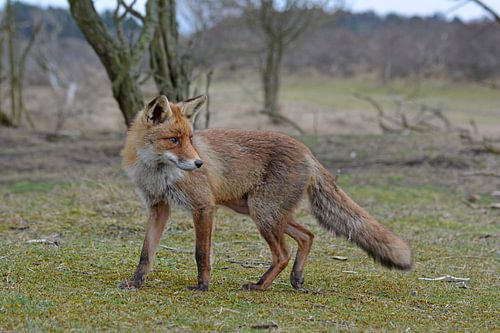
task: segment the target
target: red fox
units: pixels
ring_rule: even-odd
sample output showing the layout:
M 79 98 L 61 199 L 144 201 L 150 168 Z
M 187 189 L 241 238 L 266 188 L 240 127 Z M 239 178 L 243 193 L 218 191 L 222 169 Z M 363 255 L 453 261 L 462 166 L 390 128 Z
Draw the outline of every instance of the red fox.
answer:
M 265 290 L 287 265 L 291 256 L 285 240 L 285 233 L 299 244 L 290 278 L 293 289 L 304 289 L 303 269 L 315 235 L 294 220 L 293 213 L 304 194 L 308 194 L 312 213 L 321 226 L 337 235 L 343 236 L 363 249 L 376 261 L 387 267 L 406 270 L 412 267 L 411 251 L 407 243 L 386 228 L 359 206 L 337 186 L 332 176 L 318 161 L 304 144 L 286 135 L 272 132 L 217 129 L 198 130 L 193 133 L 191 122 L 207 98 L 203 95 L 178 103 L 170 103 L 165 96 L 159 96 L 150 101 L 137 116 L 128 133 L 122 155 L 124 168 L 137 187 L 139 193 L 149 210 L 149 215 L 146 234 L 138 266 L 131 279 L 121 284 L 121 288 L 140 288 L 144 282 L 146 274 L 151 270 L 154 257 L 172 205 L 187 209 L 192 213 L 196 238 L 195 255 L 198 271 L 198 283 L 188 289 L 205 291 L 209 288 L 211 265 L 211 246 L 213 215 L 216 206 L 221 205 L 251 217 L 270 248 L 272 256 L 272 264 L 258 282 L 245 284 L 242 288 L 246 290 Z

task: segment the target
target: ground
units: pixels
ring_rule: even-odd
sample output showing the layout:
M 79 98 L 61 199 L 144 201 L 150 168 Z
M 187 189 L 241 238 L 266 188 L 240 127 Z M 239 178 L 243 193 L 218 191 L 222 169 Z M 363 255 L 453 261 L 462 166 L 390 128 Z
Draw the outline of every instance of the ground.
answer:
M 138 260 L 145 227 L 145 210 L 120 168 L 119 151 L 124 138 L 116 134 L 97 134 L 75 137 L 56 137 L 24 130 L 0 129 L 0 330 L 25 331 L 112 331 L 135 330 L 158 331 L 252 331 L 258 329 L 289 332 L 320 331 L 493 331 L 498 328 L 499 211 L 489 207 L 498 200 L 491 193 L 499 188 L 498 177 L 471 176 L 470 171 L 499 170 L 499 155 L 473 151 L 455 135 L 338 135 L 301 137 L 330 171 L 335 174 L 341 187 L 356 201 L 410 243 L 414 253 L 414 269 L 409 272 L 390 271 L 374 263 L 358 248 L 323 231 L 310 216 L 306 202 L 296 211 L 297 220 L 306 225 L 317 235 L 305 273 L 307 293 L 294 291 L 289 282 L 290 266 L 281 274 L 267 292 L 247 292 L 239 289 L 243 283 L 257 280 L 266 268 L 270 253 L 250 219 L 221 208 L 217 213 L 214 237 L 214 260 L 211 290 L 205 293 L 189 291 L 185 288 L 195 282 L 194 235 L 190 218 L 186 213 L 174 211 L 161 244 L 154 272 L 149 275 L 143 289 L 134 292 L 117 289 L 117 284 L 129 277 Z M 432 278 L 447 275 L 471 279 L 465 284 L 418 280 L 422 277 Z M 348 257 L 345 261 L 335 260 L 334 256 Z M 477 202 L 466 201 L 475 194 Z

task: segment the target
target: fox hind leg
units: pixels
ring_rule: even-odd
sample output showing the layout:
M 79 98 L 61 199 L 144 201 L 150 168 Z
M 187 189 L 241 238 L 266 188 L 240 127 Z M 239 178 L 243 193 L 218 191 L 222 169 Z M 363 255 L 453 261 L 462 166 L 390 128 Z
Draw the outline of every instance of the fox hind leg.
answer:
M 268 270 L 264 273 L 257 283 L 248 283 L 242 286 L 242 290 L 263 290 L 267 289 L 277 276 L 287 265 L 290 259 L 290 256 L 288 248 L 285 242 L 283 232 L 275 232 L 267 230 L 259 230 L 261 234 L 268 244 L 272 254 L 272 263 Z
M 272 282 L 287 265 L 290 259 L 290 253 L 285 240 L 284 234 L 287 218 L 269 220 L 263 217 L 268 215 L 258 212 L 250 206 L 250 215 L 256 224 L 260 233 L 267 243 L 271 251 L 272 257 L 272 263 L 268 270 L 264 273 L 257 283 L 249 283 L 242 286 L 242 289 L 247 290 L 266 290 Z
M 297 223 L 296 223 L 291 216 L 288 220 L 288 224 L 284 232 L 291 237 L 297 242 L 298 246 L 295 260 L 292 271 L 290 276 L 290 280 L 293 287 L 297 290 L 304 290 L 304 284 L 303 269 L 306 261 L 311 249 L 314 236 L 308 229 Z

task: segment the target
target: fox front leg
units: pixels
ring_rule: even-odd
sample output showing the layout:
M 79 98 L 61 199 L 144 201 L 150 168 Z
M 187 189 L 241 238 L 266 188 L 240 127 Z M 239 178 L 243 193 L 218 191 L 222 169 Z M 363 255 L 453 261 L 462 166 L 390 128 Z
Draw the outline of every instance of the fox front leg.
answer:
M 151 207 L 147 225 L 147 229 L 138 265 L 131 279 L 120 284 L 118 288 L 125 289 L 138 289 L 143 285 L 147 273 L 152 269 L 153 261 L 157 251 L 159 242 L 161 238 L 170 211 L 168 203 L 164 202 L 161 202 Z
M 211 267 L 211 245 L 213 218 L 213 208 L 210 208 L 199 211 L 195 211 L 193 215 L 196 238 L 195 258 L 196 258 L 198 273 L 198 284 L 187 288 L 191 290 L 208 291 L 210 279 Z

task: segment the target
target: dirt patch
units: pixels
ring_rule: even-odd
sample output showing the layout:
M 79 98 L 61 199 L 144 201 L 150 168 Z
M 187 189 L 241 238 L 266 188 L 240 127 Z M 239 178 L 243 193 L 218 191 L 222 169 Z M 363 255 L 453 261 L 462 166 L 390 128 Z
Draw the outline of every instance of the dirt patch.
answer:
M 463 176 L 471 172 L 481 170 L 498 170 L 500 166 L 500 156 L 492 154 L 475 152 L 468 146 L 460 141 L 457 135 L 415 135 L 345 135 L 310 137 L 301 137 L 324 165 L 334 173 L 357 174 L 362 170 L 375 177 L 378 172 L 405 174 L 404 182 L 418 184 L 427 183 L 432 184 L 436 183 L 448 187 L 462 187 L 466 191 L 492 191 L 497 189 L 498 180 L 487 176 Z M 0 182 L 60 180 L 86 174 L 90 177 L 106 170 L 115 173 L 123 174 L 120 165 L 120 152 L 125 137 L 115 133 L 97 133 L 72 137 L 63 136 L 55 138 L 36 132 L 20 129 L 3 129 L 0 133 L 0 167 L 2 171 Z
M 0 182 L 23 180 L 44 180 L 57 178 L 66 173 L 77 173 L 92 168 L 101 168 L 105 166 L 118 165 L 120 160 L 119 154 L 123 144 L 123 136 L 116 133 L 95 133 L 90 136 L 62 136 L 55 138 L 44 133 L 40 133 L 22 129 L 16 129 L 2 128 L 0 135 L 0 167 L 2 171 Z

